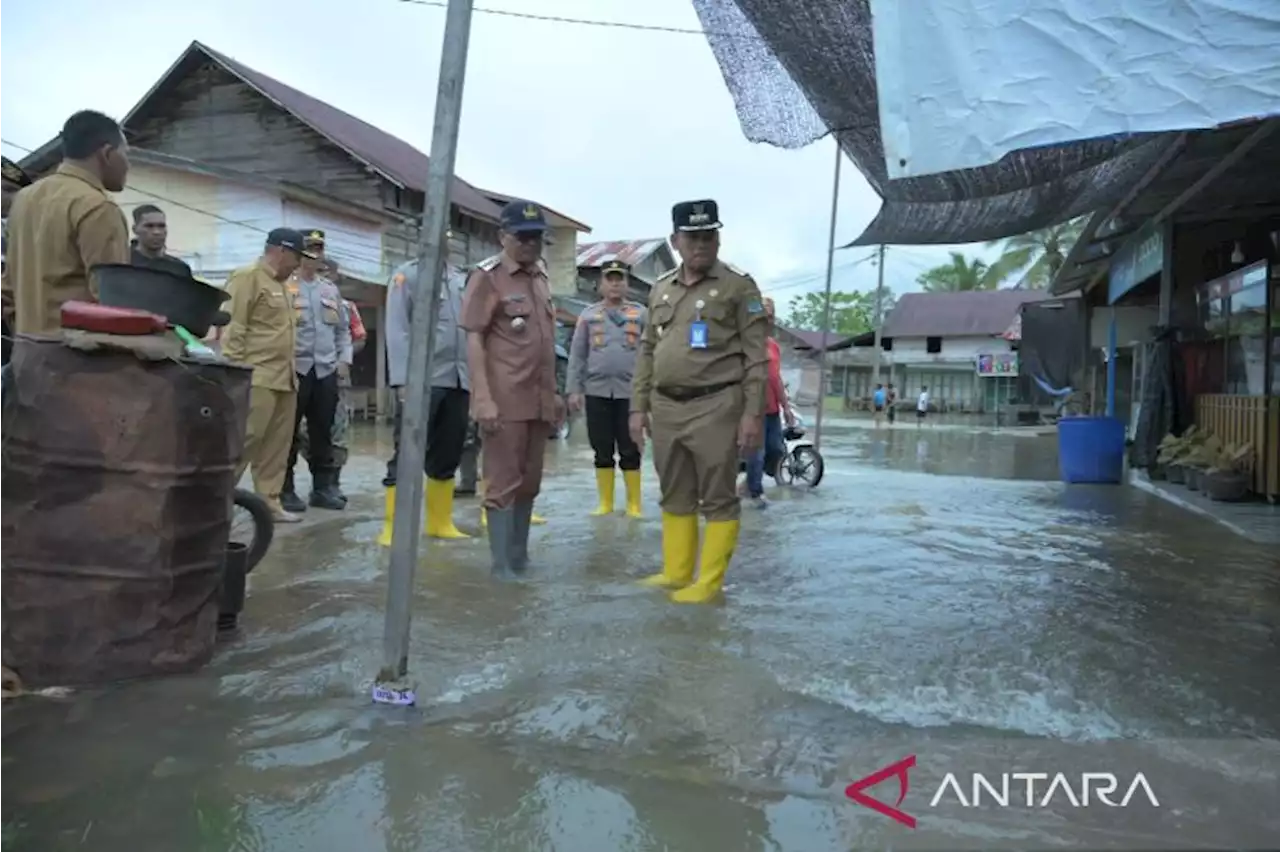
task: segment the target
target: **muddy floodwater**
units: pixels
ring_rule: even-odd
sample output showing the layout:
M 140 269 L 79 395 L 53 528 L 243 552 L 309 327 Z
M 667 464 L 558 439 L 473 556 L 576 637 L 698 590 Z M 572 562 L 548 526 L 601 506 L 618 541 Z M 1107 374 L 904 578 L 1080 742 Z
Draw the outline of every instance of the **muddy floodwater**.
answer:
M 678 852 L 821 852 L 898 846 L 901 827 L 844 797 L 846 785 L 911 749 L 1026 734 L 1044 741 L 1280 738 L 1280 558 L 1204 520 L 1130 488 L 1065 488 L 1057 482 L 1053 438 L 946 429 L 841 429 L 837 424 L 824 440 L 827 478 L 809 494 L 773 489 L 767 511 L 747 510 L 723 605 L 679 608 L 632 581 L 658 567 L 660 529 L 653 472 L 645 471 L 645 519 L 595 518 L 590 453 L 581 435 L 552 446 L 531 551 L 536 568 L 527 583 L 490 583 L 485 540 L 425 544 L 417 581 L 411 662 L 420 705 L 410 710 L 372 706 L 367 691 L 380 659 L 386 555 L 373 543 L 379 529 L 381 440 L 354 459 L 345 480 L 353 504 L 331 521 L 281 536 L 255 574 L 241 632 L 197 675 L 78 692 L 67 700 L 25 698 L 4 709 L 4 849 L 37 852 L 195 852 L 233 850 L 344 852 L 674 850 Z M 1031 849 L 1052 841 L 1021 824 L 976 821 L 944 830 L 960 845 L 1014 842 Z M 458 500 L 458 526 L 477 531 L 475 502 Z

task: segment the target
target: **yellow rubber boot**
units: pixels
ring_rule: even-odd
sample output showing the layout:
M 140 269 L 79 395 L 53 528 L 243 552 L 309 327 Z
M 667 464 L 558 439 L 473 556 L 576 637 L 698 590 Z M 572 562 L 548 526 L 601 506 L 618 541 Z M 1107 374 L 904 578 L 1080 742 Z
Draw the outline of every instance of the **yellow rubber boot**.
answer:
M 589 514 L 593 516 L 611 515 L 615 509 L 615 470 L 611 468 L 596 468 L 595 474 L 599 500 L 598 507 Z
M 441 539 L 467 539 L 471 537 L 457 528 L 453 520 L 454 485 L 452 479 L 442 480 L 426 478 L 426 496 L 424 508 L 424 528 L 429 537 Z
M 663 536 L 663 569 L 661 573 L 644 578 L 640 584 L 652 587 L 679 588 L 686 586 L 693 581 L 698 545 L 698 515 L 675 515 L 664 512 L 662 516 Z
M 740 521 L 707 521 L 701 555 L 701 564 L 698 579 L 694 584 L 672 593 L 671 597 L 674 602 L 699 604 L 710 602 L 720 593 L 727 568 L 735 549 L 739 533 Z
M 385 499 L 384 520 L 381 532 L 377 540 L 378 545 L 385 547 L 391 546 L 393 533 L 396 493 L 396 488 L 393 484 L 385 489 Z
M 623 471 L 626 497 L 626 516 L 633 518 L 642 518 L 641 503 L 641 475 L 639 470 L 630 471 Z

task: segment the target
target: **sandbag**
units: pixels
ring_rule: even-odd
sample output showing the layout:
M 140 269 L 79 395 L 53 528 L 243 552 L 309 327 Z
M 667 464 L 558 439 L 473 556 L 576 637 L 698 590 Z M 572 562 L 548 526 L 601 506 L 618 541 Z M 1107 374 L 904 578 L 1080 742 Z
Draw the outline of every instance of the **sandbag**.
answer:
M 133 352 L 110 345 L 66 345 L 57 337 L 18 336 L 5 389 L 2 481 L 3 665 L 16 671 L 27 687 L 84 684 L 196 669 L 211 657 L 215 641 L 220 573 L 231 522 L 235 470 L 243 452 L 252 370 Z

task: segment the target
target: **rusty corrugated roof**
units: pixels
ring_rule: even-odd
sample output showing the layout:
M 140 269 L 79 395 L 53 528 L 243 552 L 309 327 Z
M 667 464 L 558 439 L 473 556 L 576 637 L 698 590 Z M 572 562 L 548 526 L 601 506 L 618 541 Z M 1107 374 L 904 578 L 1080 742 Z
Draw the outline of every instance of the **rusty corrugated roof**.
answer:
M 1001 336 L 1009 330 L 1024 303 L 1044 300 L 1049 297 L 1044 291 L 1017 289 L 926 293 L 907 293 L 900 296 L 885 323 L 882 337 L 898 337 Z
M 611 260 L 616 259 L 633 266 L 640 263 L 666 244 L 666 238 L 645 239 L 595 242 L 579 244 L 576 265 L 580 267 L 598 267 Z

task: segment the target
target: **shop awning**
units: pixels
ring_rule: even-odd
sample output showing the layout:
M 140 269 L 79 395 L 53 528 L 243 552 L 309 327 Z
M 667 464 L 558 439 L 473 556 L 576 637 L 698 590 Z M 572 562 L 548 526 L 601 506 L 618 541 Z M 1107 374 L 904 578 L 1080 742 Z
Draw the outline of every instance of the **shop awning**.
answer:
M 998 239 L 1059 223 L 1113 204 L 1158 160 L 1169 141 L 1166 134 L 1097 139 L 1013 152 L 991 166 L 889 181 L 881 138 L 868 0 L 692 0 L 721 69 L 748 139 L 785 148 L 800 148 L 834 131 L 840 144 L 885 203 L 871 225 L 849 245 L 962 243 Z

